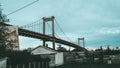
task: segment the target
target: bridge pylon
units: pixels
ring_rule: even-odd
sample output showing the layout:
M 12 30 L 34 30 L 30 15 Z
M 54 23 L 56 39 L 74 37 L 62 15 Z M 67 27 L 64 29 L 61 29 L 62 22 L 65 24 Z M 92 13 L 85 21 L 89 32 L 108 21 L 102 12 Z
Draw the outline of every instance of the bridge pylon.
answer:
M 55 37 L 54 24 L 54 16 L 50 16 L 52 17 L 45 17 L 41 18 L 43 19 L 43 32 L 44 36 L 46 33 L 45 26 L 46 28 L 45 24 L 46 22 L 51 21 L 52 21 L 52 39 L 53 45 L 53 49 L 55 49 Z M 46 39 L 43 39 L 43 46 L 45 46 Z
M 85 48 L 85 42 L 84 37 L 82 38 L 78 38 L 78 44 L 80 47 L 80 40 L 84 41 L 83 42 L 83 48 Z

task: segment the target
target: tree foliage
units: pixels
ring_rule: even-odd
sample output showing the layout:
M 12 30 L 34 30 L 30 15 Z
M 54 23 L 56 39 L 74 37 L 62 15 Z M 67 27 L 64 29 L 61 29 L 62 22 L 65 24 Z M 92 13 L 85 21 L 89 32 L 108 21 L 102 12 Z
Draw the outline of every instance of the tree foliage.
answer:
M 7 38 L 8 38 L 8 33 L 9 35 L 8 31 L 9 32 L 8 28 L 4 25 L 3 24 L 5 23 L 0 22 L 0 52 L 2 52 L 6 50 L 7 44 L 9 41 Z
M 67 49 L 63 47 L 60 45 L 59 46 L 57 49 L 57 51 L 62 52 L 67 52 Z
M 4 54 L 4 52 L 11 49 L 12 47 L 13 49 L 14 44 L 16 41 L 15 40 L 11 40 L 9 37 L 10 31 L 8 27 L 5 22 L 8 22 L 8 20 L 5 15 L 2 14 L 2 11 L 0 7 L 0 55 L 3 54 Z

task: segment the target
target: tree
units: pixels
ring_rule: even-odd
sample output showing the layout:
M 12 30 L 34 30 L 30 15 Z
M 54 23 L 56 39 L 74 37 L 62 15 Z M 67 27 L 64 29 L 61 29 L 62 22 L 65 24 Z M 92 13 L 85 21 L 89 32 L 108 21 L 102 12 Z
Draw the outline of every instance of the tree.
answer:
M 102 52 L 103 51 L 103 47 L 101 45 L 100 48 L 94 50 L 97 51 Z
M 66 48 L 62 47 L 61 46 L 60 44 L 59 47 L 56 49 L 61 52 L 66 52 L 68 50 Z
M 9 19 L 6 18 L 6 15 L 2 14 L 1 3 L 0 6 L 0 23 L 3 22 L 9 22 Z
M 116 50 L 119 50 L 119 47 L 117 45 Z
M 5 23 L 0 22 L 0 52 L 4 52 L 5 51 L 7 46 L 7 42 L 9 42 L 7 39 L 8 34 L 9 30 L 7 29 L 5 25 L 2 25 Z
M 112 50 L 111 49 L 108 44 L 106 51 L 107 49 L 108 52 Z
M 8 26 L 4 25 L 7 24 L 4 22 L 6 22 L 5 18 L 6 19 L 4 15 L 2 15 L 2 12 L 0 8 L 0 55 L 3 55 L 5 53 L 3 52 L 7 52 L 5 51 L 11 49 L 9 48 L 14 46 L 13 42 L 16 42 L 7 38 L 9 38 L 10 30 L 9 31 Z

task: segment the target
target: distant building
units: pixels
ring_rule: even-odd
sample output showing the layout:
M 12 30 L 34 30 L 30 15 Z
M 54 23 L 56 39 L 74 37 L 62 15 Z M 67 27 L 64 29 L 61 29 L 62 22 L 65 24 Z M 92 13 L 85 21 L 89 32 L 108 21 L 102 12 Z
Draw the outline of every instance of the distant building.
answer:
M 86 59 L 85 54 L 85 52 L 83 51 L 78 51 L 76 52 L 64 52 L 64 56 L 65 62 L 70 62 L 74 61 L 81 62 L 82 63 L 86 61 L 83 59 Z
M 64 62 L 63 57 L 63 52 L 59 52 L 55 50 L 54 50 L 51 48 L 43 46 L 39 46 L 35 48 L 30 52 L 34 55 L 39 55 L 43 58 L 47 58 L 46 57 L 51 59 L 50 63 L 50 67 L 56 66 L 63 65 Z
M 71 62 L 75 61 L 77 55 L 75 53 L 71 52 L 64 52 L 64 60 L 67 64 L 67 62 Z
M 116 64 L 120 64 L 120 54 L 115 54 L 117 55 L 104 55 L 104 63 L 108 63 L 109 59 L 111 59 L 111 63 Z

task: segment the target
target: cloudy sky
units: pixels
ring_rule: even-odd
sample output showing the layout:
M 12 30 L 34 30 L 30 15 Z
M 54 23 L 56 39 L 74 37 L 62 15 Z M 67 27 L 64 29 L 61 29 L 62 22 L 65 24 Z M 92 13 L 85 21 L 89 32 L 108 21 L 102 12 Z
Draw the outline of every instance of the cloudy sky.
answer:
M 22 26 L 28 24 L 32 23 L 37 20 L 42 18 L 43 17 L 55 16 L 55 18 L 65 33 L 73 42 L 77 43 L 77 38 L 85 37 L 86 47 L 89 48 L 97 48 L 100 46 L 108 46 L 106 45 L 114 46 L 119 46 L 120 44 L 120 5 L 120 0 L 40 0 L 38 1 L 32 5 L 21 10 L 8 16 L 8 17 L 10 20 L 10 24 Z M 3 13 L 6 14 L 6 15 L 34 1 L 32 0 L 0 0 L 1 5 L 2 3 Z M 29 38 L 28 39 L 24 37 L 19 37 L 20 39 L 20 46 L 22 50 L 22 48 L 33 47 L 39 45 L 40 45 L 41 41 L 37 39 L 33 39 Z M 67 40 L 63 34 L 56 26 L 55 32 L 62 38 L 66 40 Z M 26 39 L 28 40 L 25 40 Z

